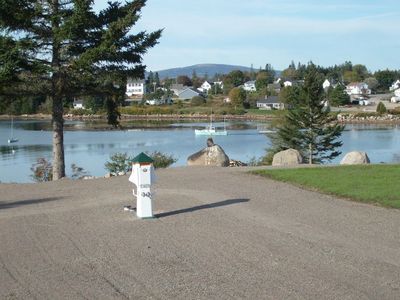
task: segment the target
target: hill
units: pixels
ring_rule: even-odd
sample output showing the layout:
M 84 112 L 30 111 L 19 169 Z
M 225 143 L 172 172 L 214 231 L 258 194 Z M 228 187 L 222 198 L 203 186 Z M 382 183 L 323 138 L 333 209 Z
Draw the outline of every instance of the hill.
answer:
M 181 75 L 185 75 L 191 77 L 194 70 L 198 77 L 203 77 L 208 74 L 208 77 L 212 77 L 216 74 L 226 74 L 234 70 L 249 71 L 252 69 L 249 67 L 231 65 L 219 64 L 199 64 L 195 65 L 185 67 L 174 68 L 157 71 L 161 80 L 167 77 L 171 78 L 175 78 Z

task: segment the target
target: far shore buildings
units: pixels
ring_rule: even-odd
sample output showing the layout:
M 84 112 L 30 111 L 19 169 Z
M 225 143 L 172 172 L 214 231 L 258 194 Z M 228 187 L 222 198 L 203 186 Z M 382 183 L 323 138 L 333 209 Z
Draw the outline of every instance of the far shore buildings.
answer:
M 212 88 L 216 88 L 218 85 L 222 90 L 223 88 L 223 82 L 221 81 L 216 81 L 212 82 L 205 80 L 202 85 L 198 88 L 199 91 L 203 93 L 208 93 Z
M 371 94 L 371 90 L 367 84 L 363 82 L 354 82 L 347 85 L 346 89 L 346 93 L 350 96 L 364 96 L 369 95 Z
M 203 96 L 200 91 L 197 91 L 196 89 L 189 87 L 186 88 L 178 93 L 178 98 L 181 100 L 190 100 L 194 97 L 199 96 Z
M 143 97 L 146 93 L 146 85 L 145 80 L 132 79 L 128 79 L 127 83 L 126 94 L 129 97 L 138 97 L 143 98 Z
M 263 98 L 265 99 L 259 100 L 257 102 L 257 108 L 267 110 L 274 110 L 272 109 L 279 110 L 283 110 L 285 107 L 283 103 L 281 103 L 278 96 L 270 96 L 268 97 Z
M 243 89 L 248 92 L 254 92 L 256 91 L 256 87 L 255 83 L 257 82 L 254 81 L 248 81 L 244 83 Z
M 82 99 L 74 99 L 73 104 L 73 108 L 76 109 L 85 109 L 84 102 Z
M 395 81 L 390 88 L 390 91 L 395 91 L 399 89 L 400 89 L 400 79 L 399 79 Z

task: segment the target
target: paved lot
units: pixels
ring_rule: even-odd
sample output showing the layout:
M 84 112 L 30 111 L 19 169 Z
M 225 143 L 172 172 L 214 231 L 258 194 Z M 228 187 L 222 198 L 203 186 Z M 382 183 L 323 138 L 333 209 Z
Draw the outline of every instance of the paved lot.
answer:
M 133 204 L 127 177 L 72 182 L 67 180 L 54 183 L 17 185 L 0 185 L 0 299 L 251 299 L 400 299 L 400 211 L 360 204 L 319 194 L 244 173 L 243 169 L 177 168 L 159 171 L 155 200 L 155 208 L 160 217 L 154 220 L 138 220 L 131 214 L 122 210 L 123 205 Z

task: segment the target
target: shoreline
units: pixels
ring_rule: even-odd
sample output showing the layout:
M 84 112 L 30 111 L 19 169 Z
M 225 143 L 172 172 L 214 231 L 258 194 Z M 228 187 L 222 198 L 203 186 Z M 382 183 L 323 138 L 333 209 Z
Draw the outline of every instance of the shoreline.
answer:
M 178 114 L 166 115 L 162 114 L 148 115 L 132 115 L 122 114 L 120 120 L 121 122 L 128 121 L 200 121 L 209 120 L 210 116 L 206 114 Z M 343 114 L 339 114 L 338 122 L 344 125 L 361 124 L 368 125 L 368 124 L 372 125 L 376 124 L 389 125 L 400 124 L 400 116 L 393 115 L 389 115 L 366 117 L 356 117 L 350 113 L 343 117 Z M 272 121 L 278 119 L 278 116 L 272 114 L 268 115 L 244 114 L 246 115 L 213 115 L 214 120 L 241 121 Z M 107 117 L 104 115 L 84 115 L 80 116 L 67 114 L 63 116 L 65 121 L 106 121 Z M 46 120 L 51 121 L 51 114 L 25 114 L 23 115 L 14 116 L 14 119 L 19 120 Z M 0 121 L 10 119 L 12 115 L 0 115 Z

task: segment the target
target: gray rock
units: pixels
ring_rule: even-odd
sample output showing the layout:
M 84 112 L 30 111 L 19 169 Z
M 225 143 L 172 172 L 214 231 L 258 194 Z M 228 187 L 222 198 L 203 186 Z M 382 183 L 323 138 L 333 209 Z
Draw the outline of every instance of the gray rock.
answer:
M 289 166 L 298 165 L 303 163 L 303 159 L 299 151 L 298 151 L 294 149 L 289 149 L 276 153 L 273 158 L 272 166 Z
M 193 154 L 188 157 L 187 162 L 188 166 L 214 166 L 225 167 L 229 166 L 230 161 L 229 157 L 225 154 L 224 150 L 218 145 L 212 145 L 214 146 L 204 148 L 198 152 Z
M 111 178 L 112 176 L 112 174 L 110 173 L 106 173 L 108 174 L 105 174 L 104 178 Z
M 117 176 L 122 176 L 126 175 L 126 172 L 122 171 L 121 171 L 117 173 Z
M 344 165 L 352 165 L 365 164 L 369 164 L 370 162 L 370 160 L 366 152 L 357 151 L 353 151 L 346 154 L 339 164 Z

